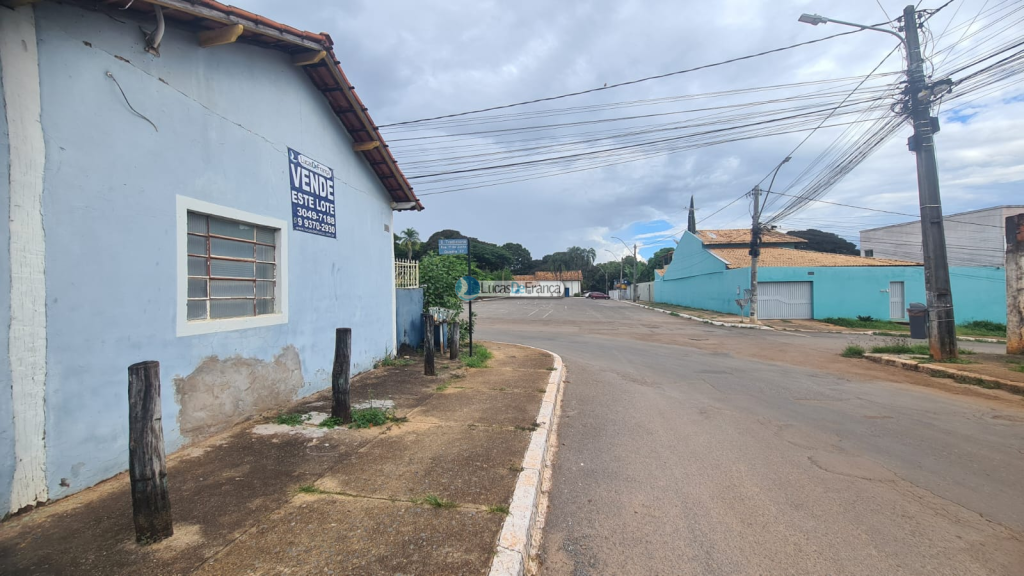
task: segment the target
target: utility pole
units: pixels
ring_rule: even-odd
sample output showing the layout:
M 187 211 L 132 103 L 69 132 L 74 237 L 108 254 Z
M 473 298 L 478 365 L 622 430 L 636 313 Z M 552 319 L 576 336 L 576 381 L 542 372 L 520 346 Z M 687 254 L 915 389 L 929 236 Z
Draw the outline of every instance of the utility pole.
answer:
M 633 302 L 638 302 L 637 271 L 638 264 L 637 255 L 637 244 L 634 242 L 633 251 L 634 262 L 633 267 L 632 298 Z
M 757 286 L 758 260 L 760 253 L 761 233 L 759 219 L 760 221 L 760 197 L 761 189 L 757 184 L 751 192 L 753 200 L 753 209 L 751 235 L 749 254 L 751 256 L 750 283 L 751 287 L 750 292 L 749 314 L 751 322 L 756 324 L 758 323 L 757 312 L 757 299 L 758 295 Z
M 930 107 L 932 95 L 926 81 L 920 46 L 915 5 L 908 5 L 904 10 L 904 27 L 908 57 L 908 88 L 914 132 L 909 144 L 916 157 L 922 233 L 922 241 L 925 276 L 926 297 L 929 317 L 928 330 L 930 351 L 933 358 L 939 360 L 957 358 L 958 352 L 948 262 L 933 135 L 938 128 L 938 119 L 931 116 Z
M 929 347 L 932 357 L 937 360 L 953 359 L 958 356 L 951 290 L 933 135 L 938 131 L 938 119 L 930 115 L 931 99 L 942 90 L 950 89 L 952 84 L 948 79 L 929 86 L 925 77 L 918 30 L 918 21 L 915 5 L 909 5 L 904 8 L 902 35 L 891 29 L 841 21 L 814 14 L 802 14 L 798 21 L 815 26 L 830 23 L 886 33 L 898 37 L 906 48 L 908 64 L 908 96 L 914 132 L 907 145 L 916 157 L 921 222 L 926 294 L 929 321 L 928 326 Z

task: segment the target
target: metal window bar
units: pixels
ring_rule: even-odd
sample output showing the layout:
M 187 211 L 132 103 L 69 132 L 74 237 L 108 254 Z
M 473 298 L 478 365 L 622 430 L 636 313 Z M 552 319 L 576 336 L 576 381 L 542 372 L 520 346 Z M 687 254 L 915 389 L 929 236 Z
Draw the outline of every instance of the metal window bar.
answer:
M 202 214 L 188 212 L 187 268 L 188 272 L 187 317 L 189 321 L 257 316 L 276 312 L 276 240 L 277 230 Z
M 419 286 L 419 262 L 417 261 L 395 259 L 395 288 L 415 288 Z

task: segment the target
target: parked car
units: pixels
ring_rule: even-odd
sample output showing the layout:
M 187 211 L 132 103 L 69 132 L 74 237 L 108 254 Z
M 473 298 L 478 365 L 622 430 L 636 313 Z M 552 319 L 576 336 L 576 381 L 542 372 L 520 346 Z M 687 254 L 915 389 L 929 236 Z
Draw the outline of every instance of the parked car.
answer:
M 586 297 L 592 299 L 608 299 L 610 298 L 607 294 L 600 292 L 589 292 Z

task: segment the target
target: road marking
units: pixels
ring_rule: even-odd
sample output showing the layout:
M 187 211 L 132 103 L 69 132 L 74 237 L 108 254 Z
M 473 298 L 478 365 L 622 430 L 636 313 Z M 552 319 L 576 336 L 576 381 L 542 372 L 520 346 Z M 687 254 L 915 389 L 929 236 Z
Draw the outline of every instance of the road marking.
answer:
M 543 319 L 545 318 L 553 312 L 553 310 L 549 310 L 542 318 Z
M 528 317 L 533 315 L 535 313 L 539 311 L 539 309 L 534 309 L 529 315 L 528 313 Z

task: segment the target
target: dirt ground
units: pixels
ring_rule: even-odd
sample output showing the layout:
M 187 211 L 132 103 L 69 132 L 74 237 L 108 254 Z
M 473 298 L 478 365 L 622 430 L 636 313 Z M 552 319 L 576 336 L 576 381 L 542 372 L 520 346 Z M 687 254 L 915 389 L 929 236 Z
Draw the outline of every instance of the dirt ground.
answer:
M 393 401 L 396 416 L 407 421 L 361 430 L 319 428 L 309 425 L 290 427 L 274 423 L 272 414 L 238 425 L 227 433 L 170 455 L 168 472 L 175 536 L 147 547 L 135 544 L 127 473 L 87 490 L 0 524 L 0 574 L 396 574 L 486 574 L 504 516 L 487 508 L 509 504 L 553 362 L 544 352 L 510 345 L 485 344 L 495 355 L 486 369 L 468 369 L 439 358 L 436 377 L 423 377 L 420 357 L 411 365 L 378 369 L 352 379 L 352 403 Z M 330 391 L 322 392 L 281 410 L 303 414 L 330 413 Z M 451 508 L 436 508 L 421 502 L 429 494 L 456 504 Z

